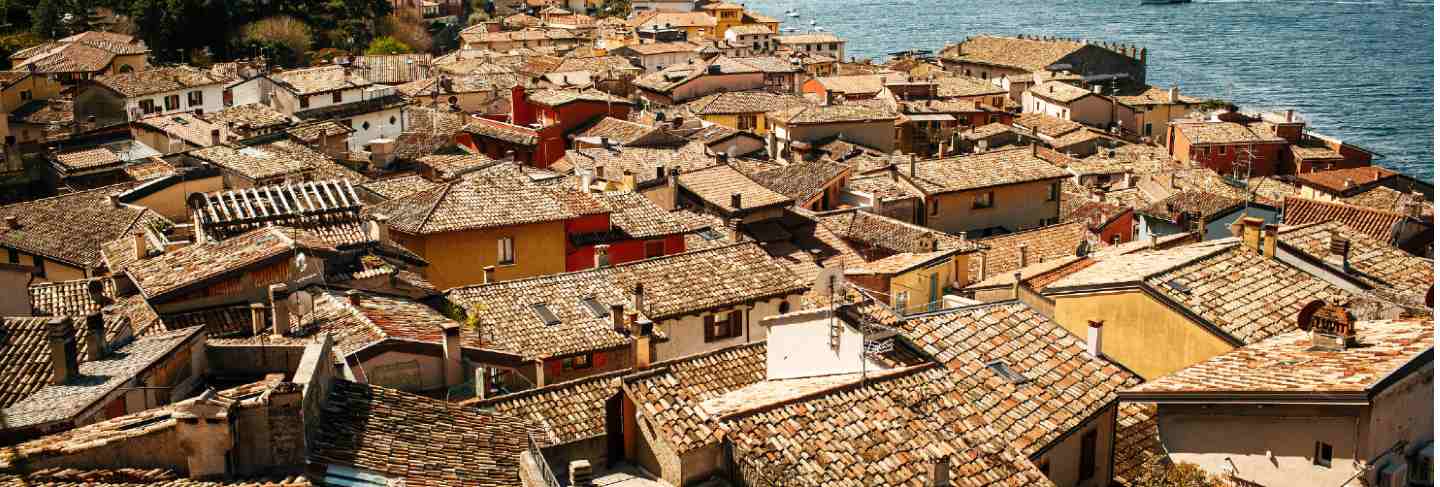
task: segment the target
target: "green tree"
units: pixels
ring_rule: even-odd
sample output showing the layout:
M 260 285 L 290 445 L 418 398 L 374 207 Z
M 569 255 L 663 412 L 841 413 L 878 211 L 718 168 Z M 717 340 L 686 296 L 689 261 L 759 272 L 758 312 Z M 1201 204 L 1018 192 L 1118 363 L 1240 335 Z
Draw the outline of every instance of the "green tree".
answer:
M 276 16 L 249 23 L 242 30 L 242 39 L 248 46 L 282 65 L 293 66 L 301 64 L 303 57 L 313 44 L 313 34 L 311 28 L 305 23 L 293 17 L 287 16 Z
M 34 34 L 45 39 L 51 39 L 63 37 L 64 31 L 63 17 L 68 12 L 64 0 L 40 0 L 31 11 L 31 29 Z
M 365 54 L 376 55 L 403 54 L 413 52 L 410 47 L 396 38 L 389 36 L 382 36 L 374 39 L 369 45 Z

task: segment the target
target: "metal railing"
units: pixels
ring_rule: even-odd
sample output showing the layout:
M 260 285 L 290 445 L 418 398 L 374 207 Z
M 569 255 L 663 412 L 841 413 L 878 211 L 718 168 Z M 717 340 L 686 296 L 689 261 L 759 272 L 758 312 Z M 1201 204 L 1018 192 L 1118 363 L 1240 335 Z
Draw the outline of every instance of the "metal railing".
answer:
M 543 454 L 539 445 L 535 438 L 532 431 L 527 434 L 527 452 L 530 456 L 536 467 L 541 472 L 541 479 L 546 487 L 560 487 L 561 485 Z

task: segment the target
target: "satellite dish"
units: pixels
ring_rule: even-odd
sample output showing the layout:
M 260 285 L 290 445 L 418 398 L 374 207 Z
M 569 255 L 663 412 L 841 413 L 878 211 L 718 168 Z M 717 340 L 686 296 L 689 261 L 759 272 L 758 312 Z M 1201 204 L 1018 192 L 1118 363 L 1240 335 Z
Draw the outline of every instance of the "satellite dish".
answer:
M 813 288 L 817 293 L 828 295 L 836 291 L 836 288 L 841 285 L 843 278 L 843 273 L 841 269 L 838 267 L 823 268 L 817 273 Z
M 1298 314 L 1297 319 L 1297 323 L 1300 329 L 1305 331 L 1309 331 L 1311 327 L 1314 314 L 1320 309 L 1326 305 L 1325 301 L 1320 299 L 1316 299 L 1305 305 Z

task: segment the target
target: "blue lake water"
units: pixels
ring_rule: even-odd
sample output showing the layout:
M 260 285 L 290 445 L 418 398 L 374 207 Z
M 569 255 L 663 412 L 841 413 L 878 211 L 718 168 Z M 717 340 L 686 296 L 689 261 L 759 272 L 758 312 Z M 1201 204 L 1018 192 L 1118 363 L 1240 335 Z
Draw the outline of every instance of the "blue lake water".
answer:
M 1159 87 L 1177 84 L 1186 95 L 1229 99 L 1247 110 L 1295 109 L 1315 130 L 1382 154 L 1380 164 L 1433 182 L 1433 96 L 1434 3 L 1426 2 L 1199 1 L 1189 4 L 1140 6 L 1138 0 L 985 1 L 981 0 L 747 0 L 744 5 L 806 31 L 812 21 L 847 40 L 847 55 L 883 60 L 887 53 L 915 48 L 935 50 L 970 35 L 1040 34 L 1128 43 L 1149 48 L 1148 82 Z M 784 17 L 791 7 L 802 13 L 799 19 Z

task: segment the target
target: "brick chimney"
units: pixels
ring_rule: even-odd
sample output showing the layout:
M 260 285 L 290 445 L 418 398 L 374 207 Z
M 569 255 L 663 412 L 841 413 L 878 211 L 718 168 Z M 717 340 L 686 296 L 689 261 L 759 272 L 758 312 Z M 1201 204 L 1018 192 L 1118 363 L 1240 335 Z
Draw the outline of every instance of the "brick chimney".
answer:
M 149 251 L 149 247 L 147 238 L 144 232 L 140 231 L 135 233 L 133 236 L 134 248 L 135 254 L 137 258 L 142 259 L 148 257 Z
M 624 190 L 634 192 L 637 187 L 637 176 L 628 169 L 623 171 L 621 176 L 620 185 Z
M 633 295 L 632 308 L 638 313 L 646 311 L 645 302 L 646 298 L 643 283 L 636 283 L 633 290 Z
M 55 385 L 63 385 L 75 379 L 79 374 L 78 365 L 78 353 L 75 330 L 70 317 L 51 318 L 47 323 L 48 343 L 51 352 L 52 370 L 52 376 L 51 383 Z
M 1310 314 L 1308 323 L 1302 323 L 1302 327 L 1311 333 L 1312 350 L 1333 351 L 1342 351 L 1356 343 L 1355 328 L 1355 317 L 1348 311 L 1348 304 L 1342 297 L 1332 297 L 1325 301 L 1315 310 L 1312 305 L 1302 308 L 1300 319 L 1304 321 L 1308 310 Z
M 636 370 L 643 370 L 648 369 L 652 362 L 651 351 L 651 340 L 653 333 L 653 324 L 647 319 L 634 321 L 634 340 L 632 341 L 633 353 L 633 365 Z
M 105 357 L 108 350 L 104 318 L 101 312 L 98 311 L 87 314 L 85 319 L 86 333 L 86 355 L 89 360 L 97 360 Z
M 1098 321 L 1092 320 L 1088 321 L 1087 342 L 1086 340 L 1087 352 L 1093 357 L 1102 357 L 1103 320 Z
M 1266 224 L 1262 226 L 1262 243 L 1263 255 L 1267 256 L 1271 258 L 1276 258 L 1276 252 L 1278 237 L 1278 225 L 1274 224 Z
M 210 146 L 217 146 L 222 143 L 221 136 L 221 131 L 217 128 L 210 130 Z
M 463 362 L 461 356 L 460 333 L 460 324 L 451 322 L 443 325 L 444 378 L 446 387 L 453 387 L 463 382 L 464 377 L 463 368 Z
M 735 209 L 742 209 L 743 205 L 742 206 L 743 200 L 742 202 L 743 195 L 740 193 L 733 193 L 731 196 L 731 201 L 730 206 Z
M 1351 243 L 1349 239 L 1341 235 L 1337 232 L 1332 232 L 1329 237 L 1328 254 L 1325 259 L 1327 263 L 1348 273 L 1351 271 L 1349 258 Z
M 671 206 L 668 210 L 675 210 L 680 208 L 681 204 L 681 195 L 679 190 L 678 181 L 679 174 L 680 172 L 678 167 L 669 168 L 669 176 L 666 180 L 666 184 L 671 197 Z

